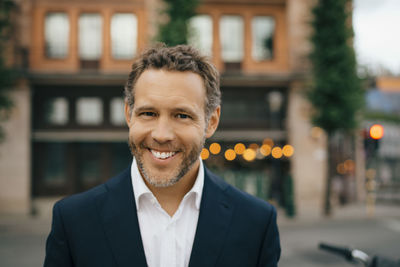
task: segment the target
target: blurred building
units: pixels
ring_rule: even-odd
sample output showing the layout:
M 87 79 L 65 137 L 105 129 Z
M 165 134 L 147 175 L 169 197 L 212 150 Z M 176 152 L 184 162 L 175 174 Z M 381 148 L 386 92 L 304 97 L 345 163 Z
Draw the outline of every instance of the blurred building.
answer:
M 158 14 L 163 4 L 158 0 L 88 0 L 84 2 L 72 0 L 15 0 L 17 7 L 15 11 L 13 45 L 7 54 L 11 63 L 23 75 L 12 92 L 15 105 L 10 120 L 5 123 L 6 139 L 0 146 L 0 212 L 28 213 L 44 204 L 50 204 L 60 197 L 85 190 L 103 182 L 129 165 L 131 160 L 127 144 L 127 128 L 124 124 L 122 91 L 134 56 L 153 41 L 159 21 L 164 18 Z M 297 214 L 302 215 L 311 211 L 318 215 L 322 207 L 326 152 L 324 135 L 320 129 L 311 127 L 309 120 L 310 106 L 303 97 L 309 70 L 308 62 L 311 0 L 202 0 L 197 14 L 190 22 L 191 34 L 190 42 L 209 55 L 222 74 L 223 109 L 220 127 L 202 154 L 206 164 L 236 186 L 263 198 L 270 199 L 283 206 L 287 204 L 291 189 L 288 176 L 292 178 Z

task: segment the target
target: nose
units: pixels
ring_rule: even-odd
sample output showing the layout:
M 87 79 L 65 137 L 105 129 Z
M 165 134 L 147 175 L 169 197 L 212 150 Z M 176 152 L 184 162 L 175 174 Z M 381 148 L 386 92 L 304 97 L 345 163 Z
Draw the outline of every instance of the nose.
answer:
M 163 144 L 173 140 L 175 136 L 171 123 L 167 118 L 160 116 L 157 120 L 155 126 L 152 131 L 151 134 L 151 138 L 152 136 L 153 140 L 160 144 Z

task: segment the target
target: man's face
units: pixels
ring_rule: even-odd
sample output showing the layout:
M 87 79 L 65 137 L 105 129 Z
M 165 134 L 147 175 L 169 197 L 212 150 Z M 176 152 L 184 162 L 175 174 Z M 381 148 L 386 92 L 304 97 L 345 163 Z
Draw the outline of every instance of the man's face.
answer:
M 173 185 L 184 177 L 192 178 L 196 175 L 199 164 L 199 155 L 204 143 L 205 139 L 213 134 L 218 124 L 219 118 L 219 107 L 211 116 L 208 125 L 206 125 L 204 101 L 205 103 L 205 90 L 202 78 L 197 74 L 190 72 L 180 72 L 150 69 L 143 72 L 135 84 L 135 102 L 132 110 L 125 104 L 125 113 L 129 129 L 129 142 L 131 150 L 137 161 L 139 170 L 148 184 L 157 187 L 165 187 Z

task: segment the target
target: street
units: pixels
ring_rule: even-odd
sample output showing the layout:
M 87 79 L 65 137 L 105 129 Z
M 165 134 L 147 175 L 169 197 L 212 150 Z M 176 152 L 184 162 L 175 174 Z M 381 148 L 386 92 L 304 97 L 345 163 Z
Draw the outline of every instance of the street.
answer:
M 279 221 L 282 249 L 282 254 L 279 266 L 288 267 L 305 267 L 328 266 L 332 267 L 347 266 L 362 266 L 348 263 L 340 257 L 318 250 L 318 243 L 322 241 L 334 244 L 351 246 L 369 253 L 395 258 L 400 258 L 400 207 L 396 206 L 382 207 L 383 213 L 378 207 L 376 217 L 368 218 L 350 210 L 348 211 L 349 215 L 336 214 L 332 219 L 318 219 L 309 221 L 284 219 Z M 45 240 L 50 228 L 50 220 L 45 218 L 25 217 L 17 217 L 0 217 L 0 267 L 37 267 L 42 266 L 44 257 Z M 361 209 L 357 206 L 351 209 Z
M 300 267 L 327 266 L 362 266 L 361 264 L 356 265 L 346 262 L 346 260 L 340 257 L 317 249 L 319 242 L 324 242 L 339 245 L 348 246 L 359 249 L 370 255 L 376 254 L 396 259 L 400 258 L 400 216 L 395 218 L 381 218 L 332 221 L 327 221 L 302 225 L 286 225 L 281 227 L 282 259 L 281 257 L 280 266 Z

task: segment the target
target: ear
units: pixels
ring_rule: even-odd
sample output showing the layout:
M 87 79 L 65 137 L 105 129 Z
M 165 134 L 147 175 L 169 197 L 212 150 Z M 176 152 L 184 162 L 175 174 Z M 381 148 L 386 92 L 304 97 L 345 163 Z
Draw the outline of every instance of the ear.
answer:
M 125 101 L 124 102 L 124 107 L 125 119 L 128 126 L 130 127 L 131 122 L 131 118 L 132 116 L 129 104 Z
M 217 128 L 219 123 L 220 115 L 220 111 L 221 109 L 219 105 L 213 112 L 211 115 L 209 120 L 208 123 L 206 131 L 206 138 L 210 138 L 213 135 Z

